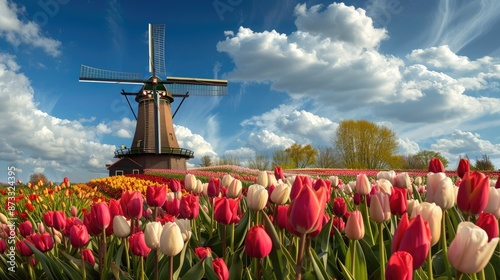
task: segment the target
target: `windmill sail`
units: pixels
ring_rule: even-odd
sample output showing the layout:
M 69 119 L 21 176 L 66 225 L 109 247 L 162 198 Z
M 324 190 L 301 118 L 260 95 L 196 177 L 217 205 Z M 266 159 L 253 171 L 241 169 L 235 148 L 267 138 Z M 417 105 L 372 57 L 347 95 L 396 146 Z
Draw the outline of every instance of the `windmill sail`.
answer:
M 79 81 L 84 82 L 104 82 L 113 83 L 136 84 L 144 84 L 144 79 L 142 78 L 142 74 L 138 73 L 134 73 L 113 71 L 101 69 L 84 65 L 81 65 L 80 72 L 80 76 Z
M 149 71 L 155 76 L 160 76 L 164 77 L 166 75 L 165 58 L 165 24 L 149 24 Z

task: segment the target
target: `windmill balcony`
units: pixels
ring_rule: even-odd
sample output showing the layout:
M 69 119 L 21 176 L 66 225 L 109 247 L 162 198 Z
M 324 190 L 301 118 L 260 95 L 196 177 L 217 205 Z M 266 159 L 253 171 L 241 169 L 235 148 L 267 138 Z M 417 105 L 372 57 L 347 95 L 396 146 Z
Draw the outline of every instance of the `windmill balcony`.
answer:
M 115 158 L 120 158 L 128 155 L 137 154 L 155 154 L 156 152 L 154 148 L 150 149 L 142 148 L 120 148 L 122 149 L 117 149 L 115 152 Z M 161 150 L 161 154 L 168 155 L 179 155 L 183 157 L 190 158 L 194 158 L 194 152 L 190 150 L 182 148 L 162 147 Z

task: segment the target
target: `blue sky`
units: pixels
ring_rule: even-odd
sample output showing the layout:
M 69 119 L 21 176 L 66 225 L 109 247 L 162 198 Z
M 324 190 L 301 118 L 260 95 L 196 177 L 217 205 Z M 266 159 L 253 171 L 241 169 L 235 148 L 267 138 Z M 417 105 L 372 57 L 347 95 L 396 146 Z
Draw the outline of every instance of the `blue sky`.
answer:
M 227 79 L 229 95 L 222 97 L 188 97 L 174 120 L 177 138 L 181 147 L 194 150 L 196 158 L 188 162 L 189 166 L 195 166 L 202 155 L 238 157 L 244 163 L 258 152 L 270 154 L 295 142 L 320 147 L 329 146 L 339 122 L 344 119 L 365 119 L 388 126 L 397 133 L 401 153 L 409 154 L 428 149 L 438 151 L 450 160 L 449 168 L 454 169 L 459 156 L 468 155 L 472 161 L 486 153 L 500 168 L 500 39 L 494 31 L 500 29 L 500 2 L 493 0 L 474 1 L 452 0 L 380 0 L 333 2 L 327 1 L 270 1 L 254 0 L 162 1 L 152 4 L 136 1 L 82 1 L 70 0 L 22 1 L 0 0 L 0 154 L 0 181 L 6 181 L 7 166 L 16 166 L 19 179 L 26 180 L 32 173 L 43 172 L 52 180 L 59 181 L 66 176 L 72 181 L 85 182 L 92 178 L 106 176 L 105 164 L 113 162 L 113 151 L 121 145 L 130 146 L 136 123 L 120 90 L 135 91 L 139 86 L 108 84 L 82 83 L 78 81 L 80 64 L 118 71 L 148 73 L 147 23 L 166 23 L 166 60 L 167 76 L 176 76 Z

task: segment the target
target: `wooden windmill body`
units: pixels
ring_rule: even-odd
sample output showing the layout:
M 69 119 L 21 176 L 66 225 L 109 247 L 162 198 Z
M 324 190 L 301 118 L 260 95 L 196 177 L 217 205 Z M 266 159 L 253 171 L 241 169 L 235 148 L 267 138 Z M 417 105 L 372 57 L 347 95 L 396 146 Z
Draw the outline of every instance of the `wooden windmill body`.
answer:
M 149 24 L 149 43 L 150 71 L 153 75 L 145 81 L 140 73 L 133 73 L 110 71 L 82 65 L 80 71 L 80 81 L 133 84 L 144 84 L 138 93 L 128 93 L 123 90 L 120 94 L 124 95 L 137 121 L 135 133 L 130 147 L 122 147 L 115 151 L 116 162 L 107 166 L 110 176 L 132 173 L 143 173 L 145 169 L 186 169 L 186 160 L 194 158 L 194 152 L 188 149 L 180 148 L 174 130 L 173 119 L 177 111 L 187 97 L 195 95 L 212 96 L 227 95 L 227 80 L 169 77 L 164 80 L 160 79 L 157 74 L 165 75 L 164 50 L 164 42 L 165 26 Z M 127 96 L 133 95 L 138 103 L 138 114 L 134 113 Z M 171 106 L 175 97 L 183 97 L 173 115 Z

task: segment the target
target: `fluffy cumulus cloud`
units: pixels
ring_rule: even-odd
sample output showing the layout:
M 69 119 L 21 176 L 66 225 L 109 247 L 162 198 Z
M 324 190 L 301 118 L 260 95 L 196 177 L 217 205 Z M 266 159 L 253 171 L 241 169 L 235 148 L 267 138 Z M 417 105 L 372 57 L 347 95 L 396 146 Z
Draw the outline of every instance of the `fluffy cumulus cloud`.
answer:
M 100 124 L 94 127 L 86 126 L 78 121 L 56 118 L 38 109 L 33 99 L 34 91 L 27 77 L 21 73 L 19 67 L 15 61 L 15 57 L 5 54 L 0 54 L 0 99 L 4 101 L 0 105 L 0 119 L 4 120 L 0 124 L 0 148 L 2 155 L 2 159 L 20 167 L 31 166 L 22 169 L 29 172 L 43 168 L 51 178 L 58 178 L 67 174 L 72 174 L 75 181 L 79 179 L 88 178 L 90 174 L 103 174 L 105 164 L 111 161 L 115 146 L 102 144 L 97 140 L 98 132 L 108 132 L 109 128 L 104 124 Z
M 4 39 L 13 45 L 18 46 L 22 44 L 43 49 L 48 54 L 55 57 L 61 54 L 61 42 L 44 36 L 42 31 L 37 23 L 33 21 L 24 22 L 19 19 L 18 15 L 24 13 L 24 8 L 8 0 L 0 0 L 0 38 Z
M 432 149 L 440 152 L 449 159 L 453 161 L 457 161 L 457 155 L 465 156 L 466 154 L 472 160 L 481 158 L 483 154 L 487 154 L 492 160 L 496 161 L 497 168 L 500 161 L 500 144 L 493 143 L 487 140 L 481 139 L 480 135 L 476 133 L 461 131 L 462 130 L 457 130 L 448 137 L 439 139 L 431 147 Z
M 215 156 L 217 155 L 214 150 L 211 144 L 205 140 L 202 136 L 198 134 L 194 134 L 191 130 L 185 127 L 174 124 L 175 135 L 176 135 L 178 141 L 179 147 L 191 150 L 195 153 L 196 158 L 198 159 L 206 155 L 211 156 Z

